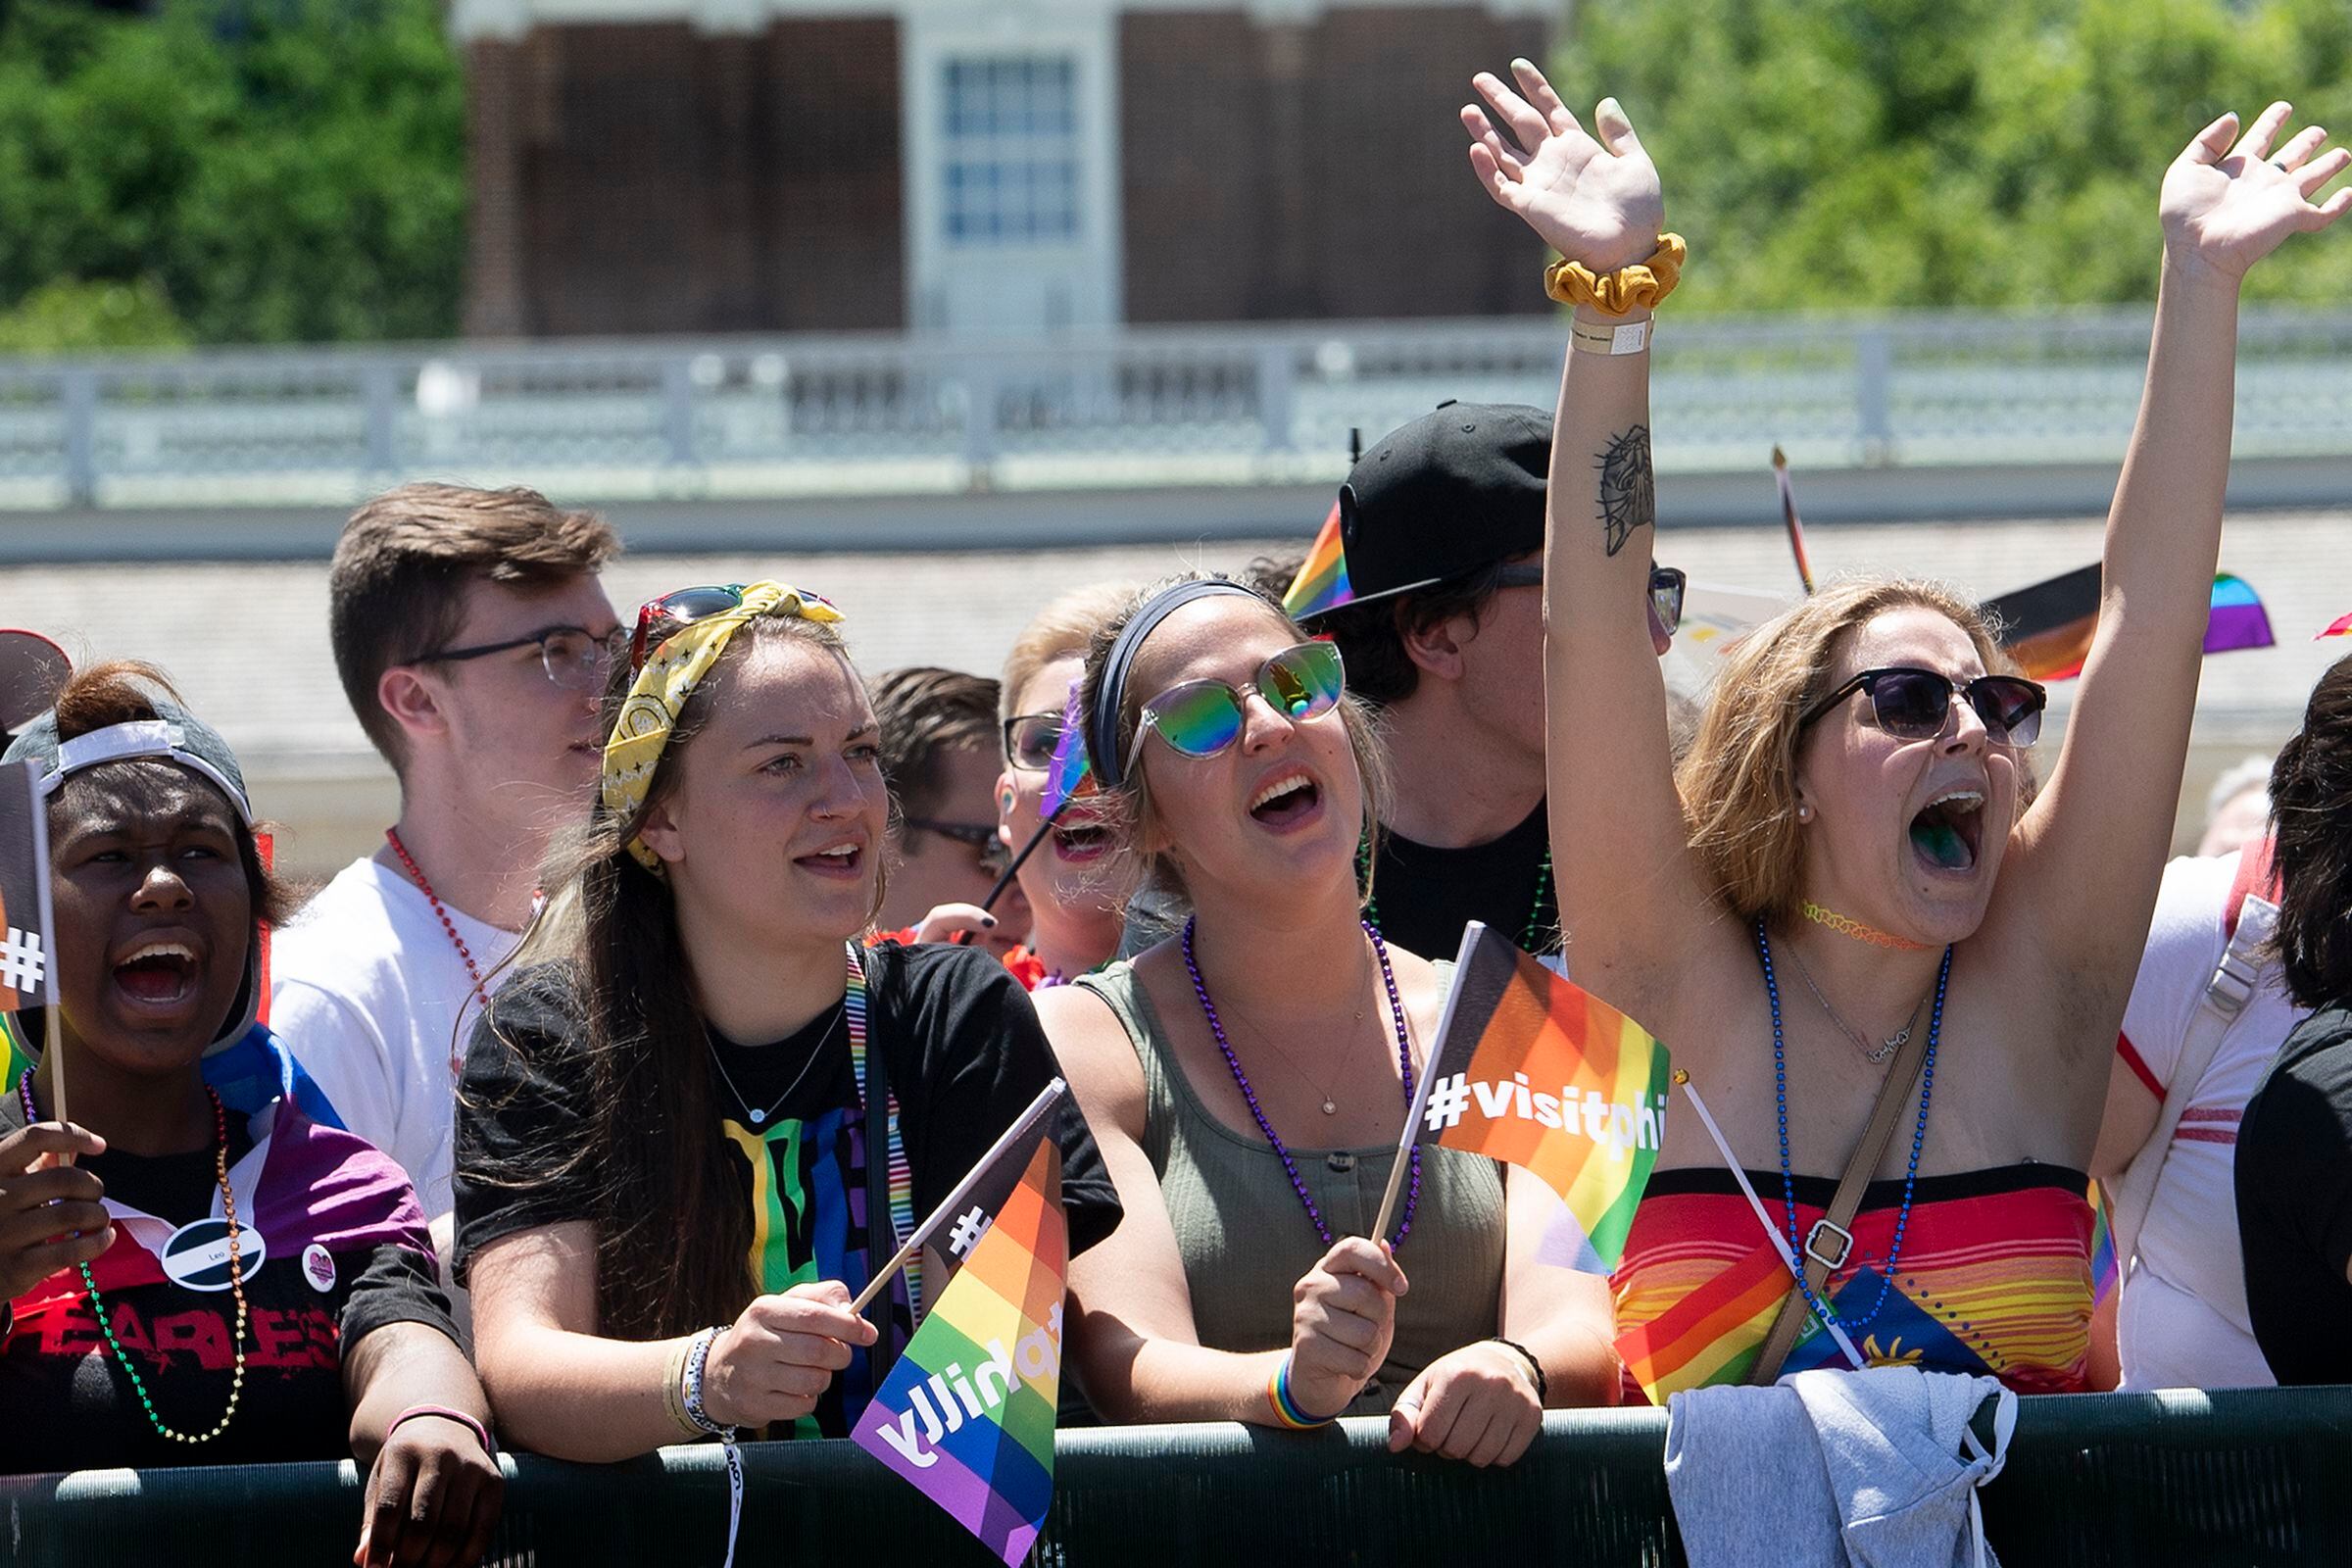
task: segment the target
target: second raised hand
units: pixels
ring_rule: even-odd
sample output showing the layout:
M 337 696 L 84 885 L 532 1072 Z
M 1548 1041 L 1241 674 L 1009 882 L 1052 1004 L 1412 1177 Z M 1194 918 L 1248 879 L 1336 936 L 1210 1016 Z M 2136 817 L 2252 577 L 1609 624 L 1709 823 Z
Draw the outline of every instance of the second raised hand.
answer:
M 1512 61 L 1514 86 L 1486 72 L 1474 76 L 1473 85 L 1488 107 L 1464 106 L 1460 119 L 1471 139 L 1469 158 L 1481 184 L 1497 204 L 1516 214 L 1560 255 L 1601 273 L 1646 260 L 1653 252 L 1664 222 L 1660 176 L 1615 99 L 1602 99 L 1593 116 L 1597 138 L 1587 132 L 1533 62 Z

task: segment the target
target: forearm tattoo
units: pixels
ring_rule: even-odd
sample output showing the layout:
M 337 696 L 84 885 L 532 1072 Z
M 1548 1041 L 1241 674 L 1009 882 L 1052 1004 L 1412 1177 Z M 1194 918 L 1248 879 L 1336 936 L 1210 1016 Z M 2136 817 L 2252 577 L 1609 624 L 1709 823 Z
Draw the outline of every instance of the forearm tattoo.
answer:
M 1598 504 L 1608 557 L 1616 557 L 1637 529 L 1654 525 L 1654 492 L 1649 434 L 1645 425 L 1637 424 L 1624 434 L 1611 438 L 1599 461 Z

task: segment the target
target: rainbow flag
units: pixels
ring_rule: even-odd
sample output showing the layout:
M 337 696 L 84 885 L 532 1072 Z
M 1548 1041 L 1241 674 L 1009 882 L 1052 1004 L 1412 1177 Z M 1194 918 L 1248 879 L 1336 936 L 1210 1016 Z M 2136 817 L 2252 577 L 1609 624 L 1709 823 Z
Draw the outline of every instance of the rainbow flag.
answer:
M 2094 1306 L 2104 1302 L 2120 1282 L 2120 1262 L 2112 1230 L 2109 1209 L 2099 1183 L 2094 1181 L 2088 1184 L 2086 1198 L 2094 1212 L 2091 1259 Z
M 51 1004 L 56 1000 L 53 922 L 46 810 L 32 762 L 20 762 L 0 767 L 0 1014 Z
M 1073 682 L 1065 703 L 1062 731 L 1050 762 L 1046 784 L 1040 809 L 1047 819 L 1055 816 L 1072 799 L 1090 790 L 1094 782 L 1084 736 L 1084 724 L 1077 682 Z
M 1653 1403 L 1663 1405 L 1673 1393 L 1716 1383 L 1736 1383 L 1745 1379 L 1781 1303 L 1793 1287 L 1790 1273 L 1774 1247 L 1763 1245 L 1674 1303 L 1662 1315 L 1621 1333 L 1614 1346 L 1625 1366 Z
M 1347 567 L 1343 538 L 1341 510 L 1336 500 L 1296 578 L 1283 597 L 1283 610 L 1301 624 L 1312 617 L 1349 603 L 1353 597 Z
M 2096 628 L 2102 568 L 2094 564 L 1988 601 L 1984 608 L 1999 618 L 2008 652 L 2029 677 L 2046 682 L 2079 676 Z M 2265 609 L 2251 586 L 2237 576 L 2224 572 L 2213 579 L 2208 625 L 2202 647 L 2206 654 L 2275 645 Z
M 858 1422 L 852 1437 L 1011 1565 L 1023 1560 L 1042 1528 L 1052 1496 L 1067 1252 L 1066 1223 L 1061 1204 L 1061 1155 L 1044 1117 L 1009 1147 L 991 1167 L 1001 1201 L 975 1189 L 971 1209 L 957 1215 L 949 1250 L 963 1260 Z
M 2315 636 L 2314 640 L 2320 640 L 2331 637 L 2352 636 L 2352 613 L 2348 613 L 2333 621 L 2326 628 Z
M 1614 1270 L 1662 1139 L 1670 1071 L 1668 1052 L 1639 1025 L 1477 921 L 1466 928 L 1455 980 L 1408 1128 L 1418 1141 L 1514 1162 L 1529 1169 L 1559 1195 L 1584 1237 L 1584 1246 L 1563 1250 L 1546 1242 L 1546 1257 L 1594 1271 Z

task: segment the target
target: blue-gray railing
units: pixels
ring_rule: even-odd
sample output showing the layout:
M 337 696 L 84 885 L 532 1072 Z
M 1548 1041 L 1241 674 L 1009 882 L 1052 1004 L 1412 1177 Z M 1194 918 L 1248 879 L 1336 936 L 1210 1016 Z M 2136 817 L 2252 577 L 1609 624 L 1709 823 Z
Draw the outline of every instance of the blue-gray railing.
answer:
M 0 361 L 0 509 L 348 503 L 407 476 L 441 475 L 537 483 L 571 500 L 710 499 L 1321 482 L 1342 472 L 1350 428 L 1373 437 L 1444 399 L 1552 402 L 1563 339 L 1555 321 L 1541 318 L 1128 328 L 1010 342 L 891 335 L 319 348 Z M 2135 406 L 2150 323 L 2145 309 L 2033 316 L 1899 315 L 1865 318 L 1665 319 L 1658 334 L 1653 397 L 1662 473 L 1752 470 L 1774 441 L 1804 470 L 2110 463 L 2120 458 Z M 2352 456 L 2352 312 L 2247 311 L 2239 378 L 2239 456 Z

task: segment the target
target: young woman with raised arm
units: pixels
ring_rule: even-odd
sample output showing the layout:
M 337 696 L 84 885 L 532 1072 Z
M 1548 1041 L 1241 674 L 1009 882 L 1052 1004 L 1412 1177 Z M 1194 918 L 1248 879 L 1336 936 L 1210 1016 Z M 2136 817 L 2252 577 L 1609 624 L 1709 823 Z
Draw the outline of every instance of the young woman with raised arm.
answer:
M 1751 634 L 1725 665 L 1693 745 L 1679 765 L 1669 753 L 1666 698 L 1641 610 L 1651 542 L 1647 332 L 1618 330 L 1647 317 L 1578 308 L 1557 415 L 1546 554 L 1548 765 L 1555 865 L 1573 973 L 1670 1044 L 1793 1250 L 1844 1255 L 1819 1295 L 1869 1357 L 1990 1371 L 2023 1392 L 2080 1387 L 2091 1307 L 2085 1184 L 2115 1040 L 2163 867 L 2194 702 L 2230 450 L 2237 299 L 2243 272 L 2295 231 L 2322 228 L 2352 207 L 2352 193 L 2312 200 L 2352 159 L 2314 128 L 2280 141 L 2290 109 L 2279 103 L 2244 131 L 2227 115 L 2201 131 L 2166 172 L 2160 204 L 2164 259 L 2148 382 L 2105 536 L 2102 612 L 2059 762 L 2029 805 L 2024 751 L 2038 728 L 2040 692 L 2016 678 L 1973 606 L 1925 583 L 1860 580 L 1830 588 Z M 1653 257 L 1666 227 L 1660 178 L 1619 104 L 1603 99 L 1591 135 L 1533 66 L 1519 61 L 1511 84 L 1483 73 L 1463 117 L 1476 177 L 1562 256 L 1602 275 Z M 1757 1222 L 1699 1121 L 1680 1103 L 1615 1282 L 1620 1328 L 1647 1323 L 1763 1244 Z M 1929 1031 L 1928 1069 L 1852 1225 L 1851 1247 L 1814 1230 L 1908 1031 Z
M 1450 969 L 1386 944 L 1366 917 L 1354 867 L 1358 839 L 1378 817 L 1378 754 L 1366 713 L 1347 697 L 1337 648 L 1308 640 L 1276 605 L 1233 581 L 1202 578 L 1135 599 L 1096 636 L 1078 691 L 1102 816 L 1123 828 L 1133 871 L 1182 889 L 1195 912 L 1178 937 L 1036 999 L 1041 1016 L 1121 1193 L 1125 1218 L 1100 1248 L 1071 1263 L 1075 1355 L 1094 1406 L 1113 1421 L 1239 1420 L 1281 1428 L 1319 1424 L 1339 1415 L 1388 1415 L 1391 1443 L 1483 1465 L 1515 1461 L 1536 1434 L 1544 1406 L 1611 1402 L 1618 1383 L 1604 1282 L 1536 1260 L 1556 1199 L 1522 1173 L 1454 1150 L 1416 1150 L 1386 1235 L 1373 1236 L 1418 1064 L 1429 1059 Z

